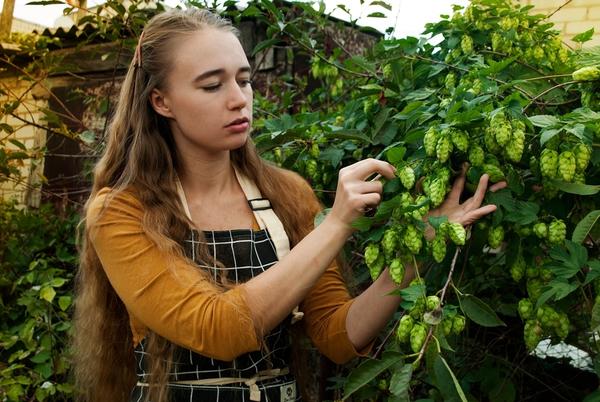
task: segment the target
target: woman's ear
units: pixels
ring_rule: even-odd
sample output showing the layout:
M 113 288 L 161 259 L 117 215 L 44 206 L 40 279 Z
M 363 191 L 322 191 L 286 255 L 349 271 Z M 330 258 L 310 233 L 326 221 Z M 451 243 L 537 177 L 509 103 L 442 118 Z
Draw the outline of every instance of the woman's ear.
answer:
M 150 95 L 150 102 L 154 110 L 159 114 L 165 117 L 170 118 L 174 118 L 173 114 L 170 109 L 168 100 L 165 95 L 158 89 L 154 88 Z

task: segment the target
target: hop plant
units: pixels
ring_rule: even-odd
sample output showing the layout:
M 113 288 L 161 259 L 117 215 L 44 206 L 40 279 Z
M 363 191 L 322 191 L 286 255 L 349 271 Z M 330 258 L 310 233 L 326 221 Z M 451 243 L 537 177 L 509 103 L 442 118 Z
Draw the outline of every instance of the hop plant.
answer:
M 439 297 L 435 295 L 431 295 L 426 298 L 426 307 L 428 311 L 432 311 L 437 309 L 440 305 L 440 301 Z
M 576 168 L 578 172 L 584 172 L 587 167 L 589 163 L 592 154 L 592 150 L 587 144 L 580 143 L 574 147 L 573 152 L 575 156 L 576 164 Z
M 464 131 L 460 130 L 452 130 L 451 135 L 451 140 L 454 146 L 457 149 L 462 152 L 466 152 L 468 150 L 469 144 L 469 140 L 467 135 Z
M 540 156 L 540 168 L 542 176 L 553 179 L 557 177 L 558 161 L 558 153 L 554 150 L 545 147 Z
M 502 170 L 497 166 L 490 163 L 487 163 L 483 165 L 483 172 L 489 175 L 489 180 L 493 183 L 498 182 L 504 180 L 505 176 Z
M 457 245 L 464 245 L 466 238 L 466 232 L 464 228 L 460 223 L 454 222 L 450 222 L 446 221 L 441 225 L 445 225 L 443 231 L 448 234 L 451 240 Z
M 452 332 L 453 322 L 452 318 L 444 318 L 441 322 L 442 330 L 445 336 L 449 336 Z
M 454 73 L 448 73 L 445 78 L 445 88 L 450 91 L 455 88 L 456 84 L 456 77 Z
M 468 35 L 463 35 L 461 42 L 461 49 L 464 54 L 468 55 L 472 53 L 473 51 L 473 39 Z
M 425 134 L 424 139 L 424 146 L 427 156 L 432 157 L 436 155 L 436 148 L 437 142 L 439 138 L 439 134 L 435 127 L 431 126 Z
M 414 325 L 414 319 L 409 315 L 405 313 L 400 320 L 396 333 L 397 338 L 400 342 L 404 343 L 409 341 L 412 329 Z
M 449 158 L 452 151 L 453 146 L 451 140 L 446 135 L 442 135 L 439 139 L 436 146 L 436 154 L 437 158 L 440 162 L 445 163 Z
M 468 157 L 469 161 L 472 166 L 482 166 L 484 163 L 485 156 L 485 152 L 481 146 L 477 145 L 475 145 L 470 147 Z
M 444 259 L 446 254 L 446 243 L 444 238 L 442 235 L 438 234 L 434 239 L 432 243 L 432 254 L 434 259 L 437 263 L 441 263 Z
M 560 244 L 565 241 L 566 235 L 566 225 L 563 220 L 555 219 L 550 224 L 548 228 L 548 240 L 550 244 Z
M 409 249 L 412 254 L 418 254 L 422 246 L 422 242 L 421 235 L 414 225 L 408 225 L 404 233 L 403 241 L 405 246 Z
M 389 270 L 390 276 L 394 282 L 398 285 L 399 285 L 403 282 L 405 272 L 405 268 L 400 258 L 397 258 L 393 259 L 389 266 Z
M 419 323 L 415 323 L 413 327 L 410 334 L 410 343 L 412 351 L 415 353 L 419 352 L 424 343 L 427 335 L 427 331 L 424 325 Z
M 532 318 L 534 314 L 534 306 L 531 300 L 527 299 L 521 299 L 518 304 L 518 311 L 520 316 L 524 321 Z
M 466 320 L 464 316 L 460 315 L 457 315 L 453 317 L 452 322 L 452 332 L 457 335 L 461 333 L 464 329 L 465 328 Z
M 445 195 L 445 186 L 441 179 L 435 178 L 428 187 L 428 193 L 431 203 L 434 208 L 438 206 L 443 202 Z
M 523 259 L 522 255 L 519 254 L 517 258 L 513 263 L 510 268 L 510 272 L 511 276 L 515 282 L 519 282 L 525 274 L 526 266 L 525 260 Z
M 564 151 L 559 155 L 558 164 L 558 172 L 561 179 L 567 182 L 572 182 L 574 177 L 577 166 L 575 156 L 571 151 Z
M 548 228 L 546 224 L 542 222 L 538 222 L 540 223 L 536 223 L 533 227 L 533 231 L 536 236 L 541 239 L 543 239 L 547 238 L 548 234 Z
M 405 167 L 401 169 L 398 175 L 403 185 L 406 189 L 410 189 L 414 186 L 415 180 L 415 174 L 413 169 L 409 166 L 405 166 Z
M 397 250 L 399 243 L 399 235 L 397 231 L 393 228 L 388 228 L 384 233 L 381 242 L 381 246 L 385 255 L 386 259 L 392 259 Z
M 381 253 L 378 245 L 373 243 L 366 246 L 365 253 L 365 262 L 369 270 L 371 278 L 375 281 L 377 279 L 383 269 L 385 263 L 385 259 L 383 253 Z
M 584 67 L 577 70 L 572 73 L 573 80 L 578 81 L 591 81 L 600 79 L 600 69 L 595 66 L 587 66 L 589 67 Z
M 507 144 L 506 148 L 506 152 L 508 159 L 515 163 L 520 161 L 523 153 L 525 142 L 525 135 L 524 131 L 519 129 L 513 132 L 512 136 L 512 140 Z
M 524 331 L 524 338 L 525 344 L 528 350 L 532 350 L 536 348 L 542 338 L 543 331 L 541 326 L 537 320 L 527 320 L 525 324 Z
M 504 239 L 504 230 L 502 226 L 496 226 L 490 228 L 488 234 L 488 243 L 491 248 L 494 249 L 499 248 L 502 243 Z

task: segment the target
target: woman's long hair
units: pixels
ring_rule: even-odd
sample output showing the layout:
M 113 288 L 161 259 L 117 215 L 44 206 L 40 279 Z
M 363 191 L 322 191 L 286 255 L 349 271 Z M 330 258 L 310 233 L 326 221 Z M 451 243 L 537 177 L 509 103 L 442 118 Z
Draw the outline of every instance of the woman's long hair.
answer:
M 178 161 L 173 139 L 166 119 L 155 112 L 148 101 L 152 89 L 162 87 L 171 68 L 172 50 L 177 40 L 208 27 L 220 29 L 237 34 L 237 30 L 226 20 L 205 10 L 195 9 L 173 9 L 153 17 L 145 27 L 141 47 L 141 63 L 134 57 L 123 82 L 117 107 L 109 127 L 106 149 L 95 169 L 92 191 L 84 213 L 101 188 L 110 187 L 113 194 L 126 190 L 133 191 L 143 207 L 144 213 L 142 223 L 145 231 L 159 249 L 177 256 L 184 257 L 180 241 L 189 233 L 190 223 L 179 200 L 175 184 Z M 76 278 L 76 295 L 72 352 L 74 371 L 78 400 L 88 402 L 127 401 L 135 382 L 135 365 L 132 334 L 126 309 L 110 284 L 90 240 L 87 228 L 94 222 L 82 222 L 80 265 Z M 298 179 L 289 172 L 265 163 L 259 156 L 250 138 L 242 148 L 231 151 L 232 164 L 256 183 L 263 196 L 269 199 L 275 212 L 284 225 L 292 246 L 302 239 L 310 229 L 306 224 L 319 209 L 318 202 L 300 205 L 296 202 L 304 195 Z M 165 402 L 168 398 L 166 387 L 174 346 L 167 340 L 148 329 L 146 350 L 152 357 L 148 382 L 157 385 L 150 388 L 148 398 L 155 402 Z M 209 261 L 211 257 L 207 249 L 198 249 L 200 260 Z M 205 280 L 213 280 L 207 272 Z

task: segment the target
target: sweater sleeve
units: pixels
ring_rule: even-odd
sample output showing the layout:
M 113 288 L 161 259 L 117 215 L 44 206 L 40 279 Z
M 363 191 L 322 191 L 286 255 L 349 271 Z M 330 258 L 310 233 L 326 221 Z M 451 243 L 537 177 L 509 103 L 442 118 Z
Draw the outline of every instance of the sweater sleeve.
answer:
M 245 285 L 239 285 L 225 292 L 206 279 L 197 268 L 183 258 L 167 254 L 159 249 L 145 233 L 142 227 L 142 206 L 133 195 L 124 192 L 109 196 L 110 190 L 103 188 L 89 206 L 86 218 L 91 243 L 112 286 L 131 314 L 148 328 L 174 343 L 206 356 L 220 360 L 229 361 L 244 353 L 260 349 L 260 343 L 246 301 Z
M 304 314 L 304 327 L 307 334 L 320 352 L 337 364 L 342 364 L 358 356 L 367 356 L 373 347 L 374 341 L 358 352 L 349 339 L 346 328 L 346 319 L 350 308 L 355 299 L 351 298 L 335 258 L 300 305 L 300 309 Z M 303 197 L 302 201 L 309 205 L 310 212 L 307 217 L 305 224 L 309 231 L 314 229 L 314 218 L 322 210 L 321 206 L 312 189 L 304 179 L 298 178 L 303 189 Z

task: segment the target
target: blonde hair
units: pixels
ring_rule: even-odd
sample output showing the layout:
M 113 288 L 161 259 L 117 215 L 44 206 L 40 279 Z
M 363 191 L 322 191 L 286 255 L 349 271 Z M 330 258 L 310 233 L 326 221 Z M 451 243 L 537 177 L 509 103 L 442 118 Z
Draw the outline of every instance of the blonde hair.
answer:
M 134 192 L 144 208 L 142 224 L 147 234 L 157 247 L 174 255 L 183 257 L 184 253 L 180 243 L 189 232 L 190 224 L 177 195 L 175 184 L 178 159 L 172 136 L 166 119 L 154 112 L 149 102 L 151 90 L 165 85 L 172 58 L 170 53 L 174 43 L 186 35 L 211 27 L 237 34 L 237 30 L 226 20 L 206 10 L 196 9 L 172 9 L 152 18 L 145 27 L 139 50 L 140 57 L 133 58 L 123 82 L 117 107 L 109 127 L 106 149 L 94 170 L 93 186 L 84 213 L 101 188 L 110 187 L 113 194 L 126 190 Z M 72 350 L 73 366 L 78 400 L 87 402 L 114 401 L 127 401 L 135 383 L 135 363 L 132 338 L 127 311 L 107 279 L 96 252 L 90 243 L 89 234 L 82 223 L 80 263 L 75 286 L 76 296 Z M 256 183 L 263 196 L 270 199 L 274 210 L 284 225 L 292 246 L 302 239 L 311 228 L 306 225 L 320 208 L 318 201 L 299 206 L 295 201 L 306 194 L 298 178 L 289 172 L 265 163 L 259 156 L 250 138 L 242 148 L 231 151 L 232 163 Z M 146 350 L 151 357 L 149 384 L 158 384 L 150 388 L 147 398 L 155 402 L 165 402 L 168 398 L 166 385 L 174 347 L 168 340 L 149 330 Z M 198 251 L 200 260 L 210 261 L 210 253 L 201 247 Z M 207 272 L 205 280 L 213 280 Z

